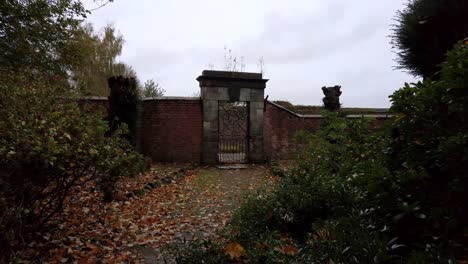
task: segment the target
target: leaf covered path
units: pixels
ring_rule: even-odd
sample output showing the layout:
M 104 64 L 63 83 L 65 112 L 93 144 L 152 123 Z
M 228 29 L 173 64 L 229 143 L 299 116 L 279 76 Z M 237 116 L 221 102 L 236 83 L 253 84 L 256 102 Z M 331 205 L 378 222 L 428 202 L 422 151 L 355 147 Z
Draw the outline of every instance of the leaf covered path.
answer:
M 225 170 L 209 167 L 185 171 L 185 176 L 154 189 L 143 189 L 146 183 L 151 182 L 177 169 L 171 166 L 159 164 L 151 172 L 135 179 L 128 179 L 120 185 L 117 200 L 106 205 L 101 202 L 101 194 L 91 185 L 86 185 L 77 190 L 73 199 L 65 209 L 64 216 L 56 220 L 56 226 L 30 243 L 23 253 L 26 258 L 34 262 L 65 263 L 157 263 L 160 248 L 169 243 L 186 239 L 210 237 L 229 220 L 233 212 L 237 208 L 248 193 L 272 181 L 268 169 L 262 166 L 251 167 L 247 169 Z M 128 198 L 126 194 L 133 190 L 140 190 L 139 195 Z

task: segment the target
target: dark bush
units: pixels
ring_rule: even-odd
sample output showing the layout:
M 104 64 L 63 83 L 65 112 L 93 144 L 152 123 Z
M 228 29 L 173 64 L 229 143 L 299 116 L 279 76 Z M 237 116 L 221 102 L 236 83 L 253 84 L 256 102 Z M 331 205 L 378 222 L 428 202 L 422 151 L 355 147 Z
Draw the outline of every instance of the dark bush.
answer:
M 1 86 L 0 88 L 0 211 L 2 215 L 0 219 L 0 256 L 6 256 L 27 240 L 27 235 L 44 227 L 52 217 L 61 212 L 64 201 L 72 188 L 89 181 L 96 181 L 105 194 L 105 198 L 109 200 L 113 195 L 114 186 L 120 177 L 136 175 L 147 167 L 147 163 L 142 156 L 134 151 L 127 141 L 118 135 L 125 132 L 125 128 L 119 128 L 114 136 L 108 137 L 104 135 L 108 128 L 107 124 L 101 116 L 80 109 L 73 95 L 61 89 L 47 88 L 37 86 L 25 87 Z M 9 260 L 4 258 L 0 262 Z
M 467 228 L 468 218 L 468 210 L 467 206 L 468 196 L 468 168 L 467 164 L 468 158 L 468 45 L 458 44 L 454 50 L 448 53 L 447 62 L 442 65 L 441 79 L 435 82 L 427 81 L 406 85 L 391 96 L 393 104 L 392 111 L 399 113 L 392 126 L 392 139 L 389 150 L 389 167 L 399 178 L 407 196 L 402 198 L 401 204 L 418 208 L 417 215 L 410 216 L 403 211 L 395 228 L 398 235 L 404 240 L 422 249 L 429 246 L 444 256 L 457 255 L 463 252 L 463 234 Z
M 108 79 L 108 84 L 110 89 L 109 104 L 109 111 L 108 115 L 109 127 L 108 135 L 112 135 L 125 123 L 129 130 L 124 134 L 122 136 L 128 140 L 133 146 L 137 146 L 137 128 L 138 110 L 139 94 L 137 84 L 137 80 L 133 77 L 127 77 L 120 76 L 116 77 L 112 77 Z
M 393 46 L 397 49 L 399 68 L 406 70 L 416 76 L 427 78 L 439 78 L 440 64 L 445 61 L 446 53 L 453 48 L 454 45 L 468 36 L 468 21 L 466 17 L 468 13 L 468 3 L 464 0 L 410 0 L 405 9 L 398 12 L 396 18 L 396 23 L 393 29 L 392 42 Z

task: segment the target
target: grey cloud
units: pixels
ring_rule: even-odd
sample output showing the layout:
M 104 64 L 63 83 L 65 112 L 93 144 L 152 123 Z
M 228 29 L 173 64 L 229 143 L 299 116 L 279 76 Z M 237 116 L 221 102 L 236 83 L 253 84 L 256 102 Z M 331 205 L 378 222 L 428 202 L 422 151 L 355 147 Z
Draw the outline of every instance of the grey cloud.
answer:
M 270 63 L 294 63 L 323 58 L 345 49 L 349 49 L 354 46 L 366 41 L 383 28 L 382 23 L 375 23 L 376 17 L 363 18 L 357 21 L 347 20 L 342 17 L 335 19 L 336 16 L 326 16 L 307 18 L 297 21 L 287 21 L 291 18 L 285 18 L 278 14 L 274 14 L 267 17 L 267 26 L 258 39 L 246 41 L 240 45 L 240 49 L 245 51 L 250 55 L 258 54 L 258 47 L 262 47 L 263 56 L 267 58 Z
M 392 70 L 394 63 L 388 37 L 392 17 L 406 0 L 362 0 L 358 1 L 342 0 L 313 1 L 291 0 L 286 4 L 282 1 L 266 0 L 238 0 L 235 4 L 218 1 L 200 1 L 196 3 L 180 0 L 168 3 L 157 1 L 142 1 L 138 3 L 130 1 L 118 0 L 92 16 L 97 24 L 114 20 L 127 41 L 121 59 L 134 67 L 142 80 L 154 78 L 162 84 L 169 95 L 189 95 L 199 87 L 195 79 L 212 62 L 218 70 L 223 68 L 223 45 L 229 46 L 238 57 L 244 56 L 248 71 L 257 71 L 257 58 L 264 57 L 266 65 L 266 76 L 269 80 L 266 93 L 273 99 L 289 100 L 295 103 L 320 105 L 322 96 L 320 86 L 339 84 L 343 85 L 342 103 L 347 106 L 376 107 L 385 107 L 389 105 L 388 96 L 405 82 L 415 80 L 408 74 Z M 157 10 L 156 16 L 151 10 Z

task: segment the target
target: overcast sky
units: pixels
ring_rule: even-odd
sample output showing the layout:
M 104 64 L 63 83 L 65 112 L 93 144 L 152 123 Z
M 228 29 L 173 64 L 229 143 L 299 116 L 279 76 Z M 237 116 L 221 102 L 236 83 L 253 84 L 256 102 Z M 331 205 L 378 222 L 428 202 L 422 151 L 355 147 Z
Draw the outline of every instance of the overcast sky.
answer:
M 172 0 L 168 1 L 148 0 L 117 0 L 93 12 L 87 19 L 98 29 L 112 22 L 126 40 L 120 60 L 132 66 L 142 81 L 152 78 L 161 84 L 168 96 L 190 96 L 199 89 L 196 79 L 204 69 L 224 69 L 225 46 L 232 51 L 232 56 L 244 57 L 245 71 L 259 72 L 258 60 L 264 58 L 264 77 L 269 79 L 265 93 L 272 100 L 286 100 L 295 104 L 322 105 L 322 86 L 342 85 L 341 101 L 344 107 L 388 107 L 390 103 L 387 97 L 406 82 L 416 81 L 411 75 L 392 68 L 396 65 L 388 36 L 396 11 L 402 9 L 406 0 L 285 0 L 281 1 L 271 0 Z M 90 0 L 85 4 L 88 9 L 94 8 L 96 4 Z

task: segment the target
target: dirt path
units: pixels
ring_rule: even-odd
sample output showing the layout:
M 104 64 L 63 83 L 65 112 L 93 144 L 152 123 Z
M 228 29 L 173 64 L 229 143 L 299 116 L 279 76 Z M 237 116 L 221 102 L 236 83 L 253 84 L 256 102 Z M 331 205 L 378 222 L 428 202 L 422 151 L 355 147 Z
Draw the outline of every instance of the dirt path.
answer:
M 165 203 L 167 207 L 174 209 L 166 214 L 166 220 L 173 219 L 171 222 L 178 226 L 169 230 L 162 230 L 162 236 L 169 235 L 164 244 L 176 241 L 189 240 L 195 238 L 207 238 L 214 235 L 215 230 L 225 225 L 230 218 L 234 210 L 239 207 L 246 195 L 266 184 L 271 183 L 270 173 L 268 169 L 262 166 L 252 166 L 246 169 L 238 169 L 230 170 L 214 168 L 213 167 L 196 169 L 193 176 L 184 181 L 176 184 L 187 192 L 161 202 Z M 162 244 L 156 243 L 138 247 L 145 263 L 164 263 L 161 259 L 159 250 Z
M 149 173 L 135 178 L 126 178 L 119 183 L 117 199 L 110 203 L 102 203 L 102 194 L 92 182 L 76 188 L 69 197 L 62 215 L 54 220 L 49 229 L 39 234 L 29 243 L 20 257 L 33 263 L 146 263 L 161 263 L 160 248 L 169 243 L 197 237 L 206 238 L 214 235 L 216 230 L 225 225 L 241 202 L 243 197 L 261 186 L 272 182 L 268 168 L 261 166 L 254 166 L 246 169 L 222 170 L 211 167 L 205 167 L 188 170 L 180 170 L 185 166 L 162 164 L 156 164 Z M 164 182 L 156 187 L 147 188 L 149 183 Z M 172 178 L 167 175 L 179 175 Z

